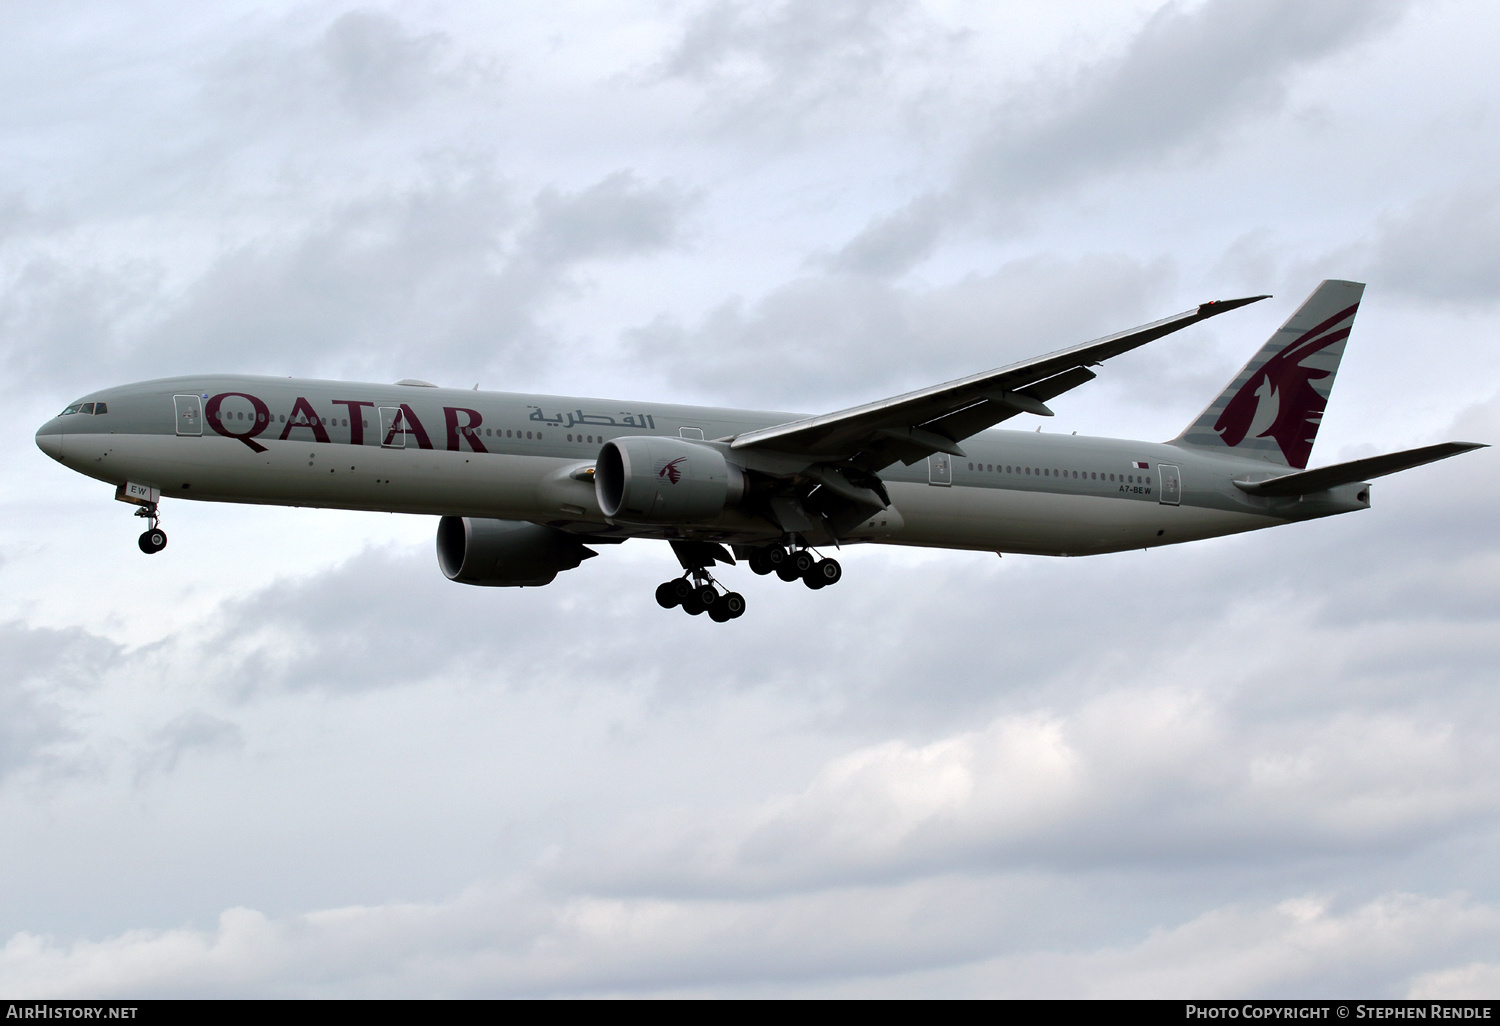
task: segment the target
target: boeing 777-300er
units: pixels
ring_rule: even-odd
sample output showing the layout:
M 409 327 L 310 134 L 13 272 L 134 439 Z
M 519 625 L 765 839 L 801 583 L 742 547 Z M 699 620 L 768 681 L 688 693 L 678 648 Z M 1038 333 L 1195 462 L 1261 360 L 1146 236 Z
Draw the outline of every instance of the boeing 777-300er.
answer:
M 1094 367 L 1144 344 L 1266 296 L 1207 303 L 1172 317 L 1057 352 L 869 404 L 818 416 L 449 389 L 410 379 L 388 385 L 232 375 L 179 376 L 100 390 L 70 404 L 35 435 L 42 451 L 82 474 L 107 482 L 150 523 L 138 545 L 149 554 L 167 545 L 157 517 L 162 497 L 439 515 L 436 556 L 449 580 L 483 586 L 541 586 L 598 553 L 589 547 L 643 537 L 669 541 L 685 573 L 656 589 L 658 603 L 725 622 L 744 613 L 744 597 L 720 589 L 710 568 L 744 559 L 753 571 L 820 588 L 840 581 L 841 565 L 816 550 L 835 545 L 878 543 L 1045 555 L 1084 555 L 1180 543 L 1364 509 L 1371 503 L 1368 480 L 1482 447 L 1477 443 L 1450 442 L 1308 470 L 1308 459 L 1364 288 L 1356 282 L 1324 281 L 1184 432 L 1164 443 L 990 429 L 1018 415 L 1053 416 L 1047 403 L 1096 377 Z

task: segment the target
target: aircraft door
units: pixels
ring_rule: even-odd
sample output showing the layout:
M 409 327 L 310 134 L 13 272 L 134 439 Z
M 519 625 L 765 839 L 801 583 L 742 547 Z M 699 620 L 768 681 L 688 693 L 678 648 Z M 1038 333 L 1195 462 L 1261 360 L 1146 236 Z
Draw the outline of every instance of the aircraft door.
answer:
M 1160 504 L 1180 505 L 1181 485 L 1179 467 L 1162 464 L 1159 466 L 1160 476 Z
M 197 395 L 174 395 L 174 403 L 176 416 L 175 425 L 176 434 L 180 436 L 202 436 L 202 414 L 201 397 Z
M 928 458 L 929 476 L 929 484 L 939 486 L 952 486 L 952 457 L 945 453 L 936 453 Z
M 397 407 L 379 407 L 381 439 L 383 448 L 406 448 L 408 434 L 401 409 Z

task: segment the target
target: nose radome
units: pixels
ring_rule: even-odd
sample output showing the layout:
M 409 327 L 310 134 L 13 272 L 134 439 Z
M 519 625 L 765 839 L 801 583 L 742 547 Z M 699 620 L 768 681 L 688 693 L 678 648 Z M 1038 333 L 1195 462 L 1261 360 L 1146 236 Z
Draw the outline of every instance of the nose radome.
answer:
M 63 456 L 63 445 L 64 435 L 60 425 L 49 423 L 38 430 L 35 437 L 37 446 L 45 453 L 56 460 L 61 461 Z

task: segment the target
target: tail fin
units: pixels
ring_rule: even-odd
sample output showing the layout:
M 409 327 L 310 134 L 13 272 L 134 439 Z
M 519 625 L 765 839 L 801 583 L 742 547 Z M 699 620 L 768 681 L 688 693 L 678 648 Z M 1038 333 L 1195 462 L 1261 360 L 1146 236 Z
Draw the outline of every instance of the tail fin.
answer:
M 1230 384 L 1173 443 L 1208 449 L 1229 450 L 1237 454 L 1299 469 L 1305 469 L 1364 288 L 1362 283 L 1326 279 L 1242 369 Z

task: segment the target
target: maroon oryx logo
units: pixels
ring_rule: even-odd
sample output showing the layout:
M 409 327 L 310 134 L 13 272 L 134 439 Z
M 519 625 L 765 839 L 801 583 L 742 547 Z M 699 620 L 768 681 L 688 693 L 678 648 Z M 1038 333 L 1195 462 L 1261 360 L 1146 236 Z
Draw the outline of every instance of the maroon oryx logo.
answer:
M 658 477 L 666 478 L 671 484 L 675 485 L 680 481 L 683 469 L 679 466 L 686 461 L 688 457 L 684 456 L 670 460 L 660 465 L 657 470 Z
M 1335 326 L 1352 318 L 1358 308 L 1357 303 L 1341 311 L 1305 333 L 1272 357 L 1248 379 L 1227 404 L 1214 426 L 1227 446 L 1236 447 L 1249 435 L 1274 438 L 1292 467 L 1304 468 L 1310 455 L 1312 441 L 1327 400 L 1312 385 L 1313 381 L 1328 378 L 1331 372 L 1305 367 L 1302 361 L 1350 334 L 1350 324 L 1333 331 Z

